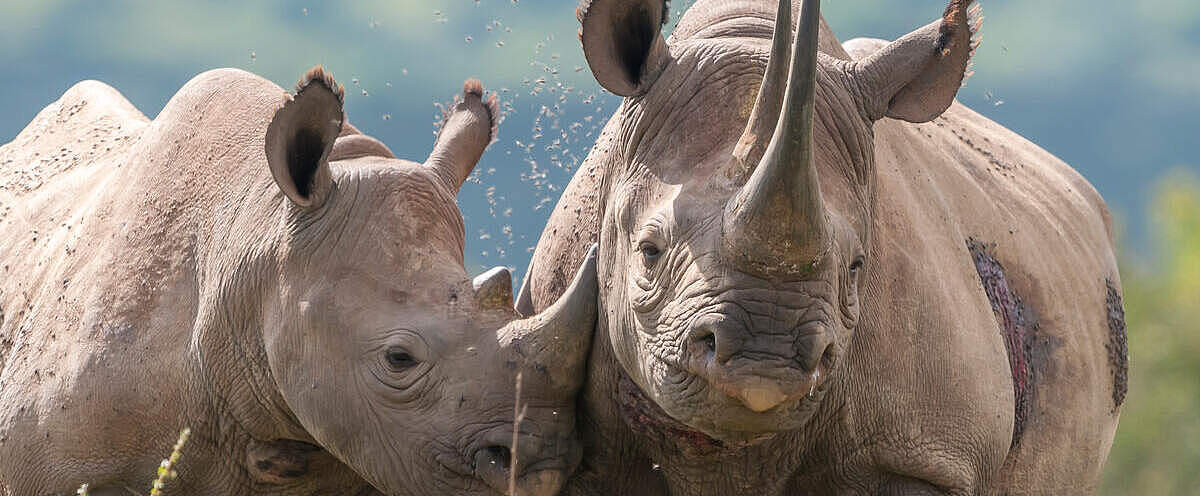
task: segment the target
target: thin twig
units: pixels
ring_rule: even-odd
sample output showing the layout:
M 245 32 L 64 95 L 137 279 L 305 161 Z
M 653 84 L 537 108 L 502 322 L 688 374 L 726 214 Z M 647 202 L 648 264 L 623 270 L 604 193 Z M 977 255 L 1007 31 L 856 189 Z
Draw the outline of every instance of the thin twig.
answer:
M 516 379 L 516 391 L 514 403 L 514 417 L 512 442 L 510 452 L 509 496 L 516 496 L 516 483 L 518 467 L 518 454 L 519 426 L 525 416 L 526 410 L 526 406 L 522 406 L 520 402 L 522 387 L 522 374 L 519 370 Z

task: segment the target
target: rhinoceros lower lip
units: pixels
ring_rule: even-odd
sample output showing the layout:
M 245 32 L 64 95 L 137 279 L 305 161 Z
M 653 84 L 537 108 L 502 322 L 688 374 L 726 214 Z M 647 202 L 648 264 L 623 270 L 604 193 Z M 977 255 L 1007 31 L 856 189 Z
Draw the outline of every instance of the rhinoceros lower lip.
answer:
M 741 380 L 737 385 L 727 385 L 718 388 L 731 398 L 736 400 L 743 407 L 755 413 L 766 413 L 788 405 L 793 405 L 801 402 L 814 400 L 828 374 L 830 360 L 827 352 L 814 370 L 797 378 L 786 385 L 787 389 L 778 380 L 752 377 Z
M 787 395 L 782 392 L 779 388 L 763 386 L 749 386 L 740 391 L 740 398 L 745 406 L 756 413 L 761 413 L 769 410 L 777 406 L 787 400 Z

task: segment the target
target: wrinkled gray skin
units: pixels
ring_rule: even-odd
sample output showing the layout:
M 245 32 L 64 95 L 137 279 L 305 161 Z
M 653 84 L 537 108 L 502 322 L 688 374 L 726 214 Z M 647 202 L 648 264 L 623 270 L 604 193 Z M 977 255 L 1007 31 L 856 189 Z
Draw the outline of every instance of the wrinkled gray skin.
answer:
M 519 494 L 552 495 L 579 460 L 572 408 L 594 322 L 595 283 L 591 261 L 558 305 L 524 321 L 512 310 L 511 277 L 503 268 L 471 280 L 463 266 L 464 227 L 454 196 L 494 135 L 495 101 L 484 101 L 481 84 L 471 80 L 447 116 L 431 156 L 424 164 L 395 159 L 385 146 L 344 123 L 341 87 L 318 68 L 301 80 L 295 98 L 261 77 L 228 68 L 200 74 L 177 93 L 154 121 L 149 121 L 113 89 L 98 82 L 81 82 L 44 110 L 13 142 L 0 147 L 0 304 L 0 495 L 71 494 L 86 481 L 93 495 L 143 494 L 183 426 L 193 430 L 168 494 L 221 495 L 385 494 L 394 495 L 499 494 L 508 488 L 517 376 L 525 412 L 516 451 Z
M 953 1 L 942 18 L 894 42 L 854 40 L 844 50 L 820 18 L 816 1 L 793 7 L 770 0 L 700 0 L 685 14 L 668 42 L 658 32 L 666 14 L 662 0 L 592 0 L 579 7 L 582 47 L 598 83 L 625 99 L 560 200 L 537 247 L 517 307 L 525 314 L 544 308 L 562 292 L 580 248 L 598 239 L 601 312 L 581 405 L 585 460 L 567 494 L 671 494 L 675 495 L 1093 493 L 1116 427 L 1125 361 L 1106 350 L 1125 330 L 1107 318 L 1118 313 L 1119 277 L 1113 252 L 1111 220 L 1100 196 L 1074 170 L 1037 146 L 954 102 L 976 41 L 978 18 L 966 1 Z M 1024 331 L 1027 375 L 1016 381 L 1004 341 Z M 971 237 L 989 245 L 978 270 L 967 244 Z

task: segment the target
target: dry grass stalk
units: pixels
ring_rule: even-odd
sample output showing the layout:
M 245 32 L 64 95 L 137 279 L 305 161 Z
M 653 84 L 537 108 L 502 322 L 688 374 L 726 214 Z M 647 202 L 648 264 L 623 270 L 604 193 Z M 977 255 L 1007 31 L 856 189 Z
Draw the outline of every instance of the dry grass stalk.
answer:
M 516 496 L 516 481 L 518 470 L 518 459 L 519 425 L 525 416 L 526 410 L 526 406 L 522 406 L 520 403 L 522 388 L 522 375 L 519 371 L 516 377 L 516 390 L 514 404 L 514 413 L 513 434 L 510 452 L 509 481 L 509 489 L 508 494 L 511 496 Z

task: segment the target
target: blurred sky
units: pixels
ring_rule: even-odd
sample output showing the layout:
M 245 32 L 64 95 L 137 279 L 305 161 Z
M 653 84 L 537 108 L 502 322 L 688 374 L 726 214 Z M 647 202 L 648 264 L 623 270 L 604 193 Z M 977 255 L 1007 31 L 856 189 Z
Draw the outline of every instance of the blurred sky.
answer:
M 353 124 L 386 142 L 398 156 L 422 161 L 432 145 L 437 102 L 449 101 L 466 77 L 481 77 L 487 88 L 500 91 L 506 115 L 499 137 L 477 168 L 477 181 L 464 187 L 458 198 L 467 221 L 468 269 L 505 264 L 521 271 L 559 194 L 619 100 L 603 92 L 590 76 L 577 41 L 574 0 L 407 0 L 135 2 L 39 0 L 0 0 L 0 63 L 9 70 L 0 83 L 0 144 L 11 140 L 38 112 L 78 80 L 98 79 L 114 86 L 148 116 L 154 117 L 174 92 L 195 74 L 217 67 L 236 67 L 255 72 L 288 88 L 311 66 L 323 63 L 348 89 L 347 115 Z M 975 75 L 958 95 L 961 101 L 1044 147 L 1077 168 L 1106 198 L 1135 248 L 1144 248 L 1145 227 L 1139 224 L 1154 181 L 1170 168 L 1200 169 L 1200 0 L 984 1 L 984 41 L 975 59 Z M 866 36 L 894 39 L 935 19 L 945 7 L 944 0 L 826 0 L 821 7 L 840 40 Z M 691 2 L 677 0 L 671 5 L 675 19 Z

